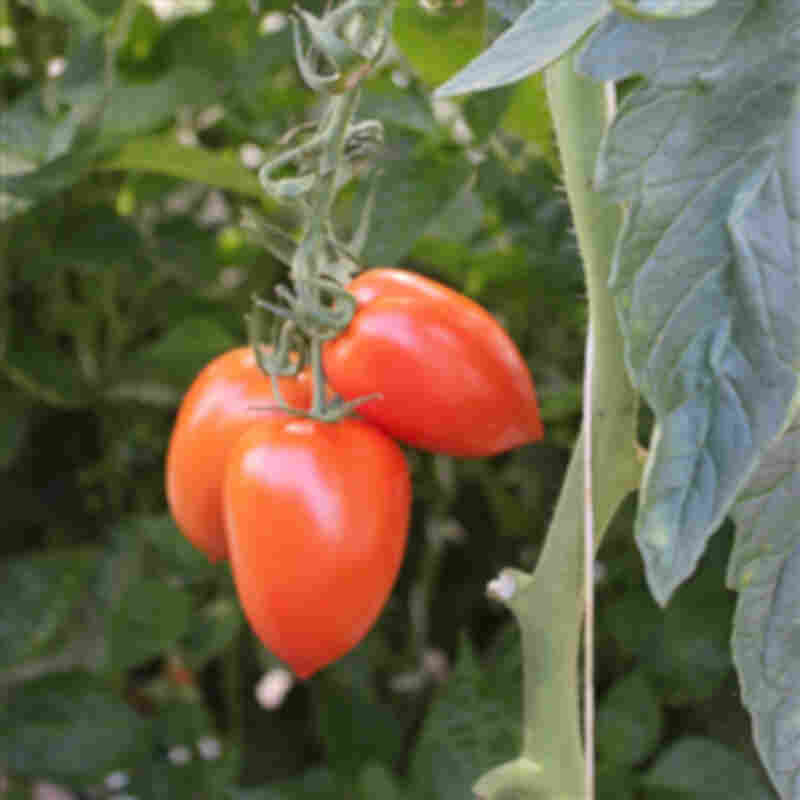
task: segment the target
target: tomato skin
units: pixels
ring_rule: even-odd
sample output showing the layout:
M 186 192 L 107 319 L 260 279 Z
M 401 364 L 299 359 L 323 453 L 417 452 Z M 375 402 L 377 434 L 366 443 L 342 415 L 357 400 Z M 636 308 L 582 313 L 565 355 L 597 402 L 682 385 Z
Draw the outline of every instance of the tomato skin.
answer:
M 309 419 L 272 417 L 252 427 L 237 441 L 227 463 L 223 488 L 223 505 L 229 540 L 231 568 L 241 604 L 253 629 L 268 649 L 283 660 L 303 679 L 349 651 L 370 629 L 389 596 L 405 551 L 411 499 L 410 477 L 403 451 L 378 429 L 352 417 L 331 423 Z
M 214 563 L 228 555 L 221 505 L 222 482 L 226 458 L 233 445 L 246 429 L 268 416 L 283 415 L 280 411 L 268 411 L 263 408 L 276 404 L 270 380 L 258 367 L 251 347 L 240 347 L 227 352 L 210 362 L 198 375 L 182 400 L 169 443 L 166 462 L 166 495 L 174 520 L 185 536 Z M 281 378 L 279 385 L 287 403 L 295 408 L 309 409 L 311 400 L 310 375 L 302 373 L 297 378 Z
M 543 432 L 534 386 L 526 363 L 507 333 L 487 311 L 465 296 L 423 276 L 397 269 L 375 269 L 364 272 L 347 287 L 357 300 L 357 312 L 347 329 L 324 348 L 324 368 L 331 387 L 347 400 L 377 392 L 383 397 L 359 405 L 358 413 L 396 439 L 421 449 L 464 457 L 487 457 L 542 438 Z

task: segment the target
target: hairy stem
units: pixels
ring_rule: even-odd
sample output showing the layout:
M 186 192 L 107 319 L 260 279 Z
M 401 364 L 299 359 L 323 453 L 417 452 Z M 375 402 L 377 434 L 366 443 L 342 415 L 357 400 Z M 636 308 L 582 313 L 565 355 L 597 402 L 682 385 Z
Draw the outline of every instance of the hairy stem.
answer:
M 488 800 L 578 800 L 584 796 L 584 760 L 580 729 L 578 671 L 583 591 L 584 475 L 584 429 L 576 443 L 540 560 L 532 576 L 510 569 L 489 588 L 511 608 L 521 628 L 524 669 L 524 737 L 521 757 L 486 774 L 475 785 L 477 795 Z M 575 74 L 571 52 L 550 68 L 546 76 L 549 103 L 560 148 L 566 186 L 585 270 L 593 344 L 591 351 L 593 410 L 592 416 L 593 492 L 596 548 L 622 500 L 639 485 L 640 467 L 634 452 L 637 400 L 623 363 L 623 344 L 607 283 L 621 211 L 591 190 L 596 155 L 607 120 L 607 103 L 604 87 Z

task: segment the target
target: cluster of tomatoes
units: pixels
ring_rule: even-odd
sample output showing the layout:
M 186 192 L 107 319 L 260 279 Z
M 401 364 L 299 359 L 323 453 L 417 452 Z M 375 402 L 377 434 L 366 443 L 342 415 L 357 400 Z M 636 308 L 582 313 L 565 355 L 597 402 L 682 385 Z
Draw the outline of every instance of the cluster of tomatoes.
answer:
M 170 509 L 183 534 L 214 561 L 228 557 L 241 603 L 251 625 L 264 644 L 304 679 L 351 649 L 366 634 L 385 604 L 404 556 L 411 501 L 410 479 L 405 456 L 396 442 L 435 452 L 468 457 L 489 456 L 540 439 L 543 434 L 533 382 L 522 356 L 498 322 L 484 309 L 460 293 L 414 273 L 392 269 L 370 269 L 347 286 L 358 305 L 349 327 L 323 347 L 323 366 L 330 388 L 346 400 L 376 394 L 358 407 L 358 413 L 333 423 L 296 415 L 277 409 L 271 381 L 259 368 L 251 348 L 239 348 L 221 355 L 202 370 L 181 403 L 167 455 L 166 486 Z M 279 389 L 288 405 L 300 411 L 310 409 L 313 383 L 306 369 L 294 377 L 279 377 Z

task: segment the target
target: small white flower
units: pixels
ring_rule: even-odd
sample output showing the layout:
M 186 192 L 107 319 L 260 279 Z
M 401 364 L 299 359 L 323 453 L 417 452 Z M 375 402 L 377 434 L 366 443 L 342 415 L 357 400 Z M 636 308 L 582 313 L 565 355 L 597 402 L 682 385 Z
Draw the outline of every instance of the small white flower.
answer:
M 288 18 L 286 14 L 278 11 L 266 13 L 260 22 L 259 31 L 263 34 L 274 34 L 283 30 L 288 23 Z
M 178 745 L 171 748 L 168 752 L 168 758 L 171 763 L 177 766 L 183 766 L 191 760 L 192 756 L 190 748 L 184 745 Z
M 222 748 L 219 740 L 212 736 L 206 736 L 199 739 L 196 744 L 198 750 L 201 757 L 205 760 L 215 760 L 220 757 Z
M 124 788 L 129 782 L 129 777 L 127 773 L 123 771 L 115 771 L 106 776 L 104 783 L 106 787 L 109 791 L 117 791 Z
M 240 149 L 240 157 L 243 164 L 247 167 L 252 169 L 260 166 L 264 159 L 264 152 L 259 146 L 253 143 L 245 143 Z
M 269 710 L 277 709 L 282 703 L 294 684 L 294 677 L 288 670 L 282 667 L 276 667 L 265 673 L 255 686 L 255 696 L 258 703 L 263 707 Z
M 47 74 L 49 78 L 56 78 L 62 75 L 66 68 L 66 60 L 62 57 L 56 57 L 51 59 L 47 63 Z

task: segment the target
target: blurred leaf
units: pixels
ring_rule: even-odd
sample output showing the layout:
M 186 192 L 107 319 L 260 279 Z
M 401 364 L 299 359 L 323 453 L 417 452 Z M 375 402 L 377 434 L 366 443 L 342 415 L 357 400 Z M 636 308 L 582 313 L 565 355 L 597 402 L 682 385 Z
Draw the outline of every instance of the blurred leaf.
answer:
M 121 597 L 118 607 L 114 609 L 110 619 L 109 637 L 111 669 L 118 672 L 140 664 L 174 646 L 189 628 L 191 611 L 191 597 L 183 590 L 154 578 L 147 578 L 131 584 Z
M 396 87 L 388 78 L 368 82 L 364 90 L 358 109 L 358 117 L 362 119 L 377 118 L 383 122 L 416 131 L 425 134 L 433 134 L 437 128 L 437 123 L 433 115 L 429 97 L 418 89 L 414 84 L 405 88 Z
M 600 613 L 602 626 L 609 632 L 628 655 L 643 655 L 660 639 L 664 622 L 664 613 L 656 604 L 646 587 L 638 586 L 625 592 L 622 597 L 602 607 Z
M 98 778 L 115 768 L 123 767 L 139 748 L 147 745 L 147 724 L 116 698 L 103 682 L 88 673 L 75 671 L 52 675 L 18 686 L 0 707 L 0 761 L 9 771 L 40 778 L 89 780 Z
M 466 0 L 462 3 L 443 0 L 436 11 L 426 11 L 417 0 L 399 0 L 394 11 L 393 38 L 415 70 L 426 83 L 434 85 L 442 82 L 463 66 L 484 47 L 486 32 L 486 9 L 484 0 Z
M 462 800 L 471 796 L 472 785 L 482 772 L 517 755 L 521 740 L 521 727 L 519 705 L 521 693 L 521 665 L 517 634 L 508 632 L 501 639 L 514 646 L 502 646 L 499 651 L 501 658 L 481 669 L 466 637 L 462 638 L 458 659 L 445 684 L 439 689 L 426 718 L 412 758 L 411 774 L 415 791 L 413 797 L 428 800 Z
M 30 409 L 27 404 L 19 402 L 19 399 L 10 393 L 0 391 L 0 406 L 4 412 L 0 419 L 0 471 L 7 469 L 14 461 L 22 446 L 28 431 L 30 419 Z M 2 655 L 0 650 L 0 660 Z
M 536 154 L 545 159 L 553 170 L 557 172 L 560 167 L 555 141 L 555 137 L 547 99 L 543 76 L 539 74 L 529 77 L 518 83 L 512 91 L 509 104 L 501 120 L 502 127 L 534 146 Z
M 445 213 L 465 186 L 472 168 L 460 154 L 438 152 L 398 159 L 389 162 L 379 180 L 372 223 L 363 258 L 369 265 L 395 265 L 411 250 L 416 241 L 430 226 L 438 216 Z
M 728 551 L 729 537 L 719 534 L 712 542 L 706 557 L 696 575 L 676 593 L 663 615 L 663 626 L 660 636 L 651 642 L 643 654 L 643 665 L 654 684 L 669 704 L 680 705 L 708 700 L 722 684 L 731 669 L 730 636 L 734 597 L 723 587 L 724 566 Z
M 160 340 L 134 353 L 127 365 L 128 370 L 162 378 L 167 382 L 187 386 L 203 366 L 215 357 L 242 343 L 236 341 L 232 335 L 215 321 L 202 317 L 184 319 L 172 326 Z
M 139 516 L 129 519 L 129 526 L 139 535 L 147 539 L 155 548 L 173 572 L 187 582 L 209 579 L 216 572 L 215 568 L 201 551 L 194 547 L 179 530 L 170 516 L 166 514 L 158 516 Z
M 425 231 L 424 236 L 456 242 L 466 242 L 482 227 L 485 210 L 481 198 L 474 190 L 472 182 L 467 182 L 438 216 L 434 217 L 430 225 Z
M 98 31 L 103 22 L 93 8 L 91 3 L 86 3 L 81 0 L 32 0 L 31 3 L 39 15 L 56 16 L 66 21 L 77 25 L 80 30 L 86 32 Z
M 349 795 L 338 777 L 332 772 L 325 768 L 316 768 L 308 771 L 301 776 L 267 786 L 255 788 L 236 789 L 230 792 L 231 800 L 341 800 Z
M 490 89 L 512 83 L 539 71 L 557 59 L 582 37 L 590 27 L 609 13 L 610 7 L 602 0 L 539 0 L 517 18 L 513 25 L 499 37 L 484 51 L 459 72 L 438 89 L 436 94 L 440 97 Z
M 233 599 L 221 598 L 210 603 L 193 615 L 187 632 L 181 643 L 182 650 L 187 664 L 192 670 L 199 670 L 209 662 L 227 650 L 244 625 L 244 619 L 240 607 Z
M 377 762 L 389 766 L 395 761 L 402 749 L 402 729 L 393 713 L 366 694 L 329 681 L 322 686 L 316 705 L 317 724 L 326 752 L 327 760 L 335 772 L 355 777 L 366 762 Z
M 655 763 L 645 774 L 641 782 L 647 800 L 729 800 L 733 798 L 752 800 L 771 800 L 772 794 L 760 778 L 756 768 L 741 755 L 710 739 L 686 737 L 679 740 L 660 756 Z
M 57 640 L 83 598 L 87 593 L 89 576 L 97 560 L 95 553 L 87 550 L 52 551 L 6 561 L 0 568 L 0 670 L 45 654 Z
M 597 786 L 597 800 L 636 800 L 637 776 L 633 773 L 617 766 L 610 766 L 602 763 L 598 765 L 596 778 Z
M 463 106 L 463 114 L 478 142 L 484 142 L 496 129 L 501 123 L 508 109 L 514 91 L 513 87 L 500 87 L 500 88 L 470 95 Z
M 381 765 L 367 764 L 361 771 L 358 780 L 358 791 L 362 800 L 401 800 L 402 794 L 394 778 L 387 768 Z
M 114 156 L 106 159 L 99 164 L 99 168 L 105 170 L 136 170 L 168 175 L 233 191 L 246 196 L 258 198 L 263 194 L 256 175 L 243 166 L 237 154 L 216 152 L 199 147 L 182 146 L 171 134 L 134 138 L 122 146 Z
M 0 363 L 0 367 L 17 387 L 36 399 L 52 406 L 71 408 L 76 408 L 86 404 L 90 398 L 88 390 L 83 383 L 78 366 L 56 349 L 55 345 L 37 336 L 34 332 L 30 332 L 17 346 L 11 349 Z
M 23 94 L 4 110 L 0 122 L 0 153 L 17 154 L 37 162 L 45 159 L 55 120 L 48 116 L 42 103 L 41 94 L 34 89 Z M 0 170 L 0 176 L 5 171 Z
M 597 715 L 597 749 L 600 758 L 617 765 L 632 766 L 645 760 L 657 748 L 664 725 L 664 718 L 656 694 L 640 671 L 635 671 L 616 682 L 606 694 L 599 705 Z
M 800 413 L 783 437 L 773 444 L 732 512 L 736 527 L 736 539 L 729 566 L 728 583 L 739 591 L 733 631 L 734 658 L 739 675 L 742 699 L 752 716 L 755 741 L 765 765 L 782 796 L 794 800 L 798 797 L 800 768 L 800 593 L 800 429 Z

